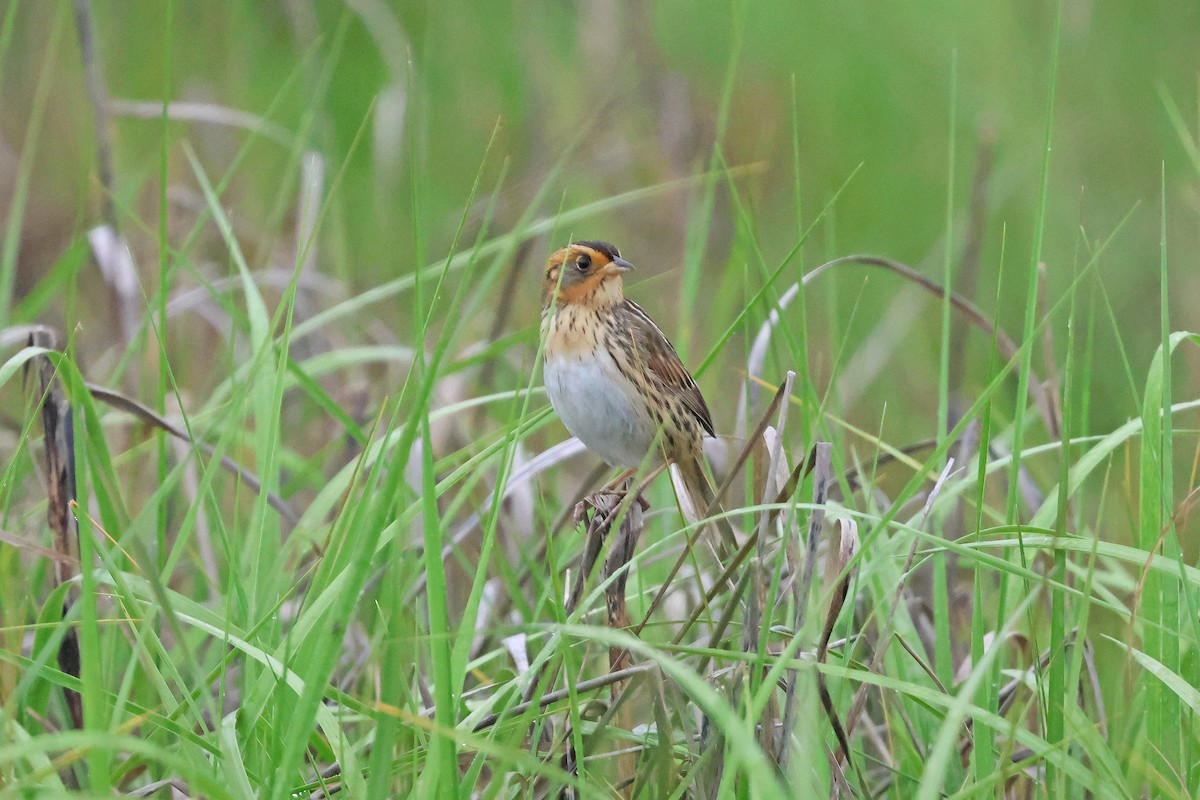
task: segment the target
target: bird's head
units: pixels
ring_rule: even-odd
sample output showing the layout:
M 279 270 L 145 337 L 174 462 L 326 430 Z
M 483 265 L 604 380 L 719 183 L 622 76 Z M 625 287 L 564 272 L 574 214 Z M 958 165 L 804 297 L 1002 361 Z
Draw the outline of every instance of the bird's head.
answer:
M 623 296 L 621 275 L 634 268 L 630 263 L 621 258 L 618 249 L 609 243 L 598 241 L 580 241 L 558 250 L 550 256 L 545 269 L 543 288 L 543 306 L 548 305 L 554 298 L 559 306 L 574 303 L 589 304 L 619 303 Z

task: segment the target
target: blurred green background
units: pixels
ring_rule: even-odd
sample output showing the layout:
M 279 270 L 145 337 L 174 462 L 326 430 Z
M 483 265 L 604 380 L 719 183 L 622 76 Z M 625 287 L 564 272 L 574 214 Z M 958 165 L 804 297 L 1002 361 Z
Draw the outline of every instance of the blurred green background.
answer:
M 318 269 L 355 293 L 445 256 L 465 210 L 469 243 L 481 224 L 487 198 L 502 175 L 490 236 L 514 224 L 543 186 L 542 216 L 635 189 L 696 175 L 712 165 L 715 145 L 728 166 L 753 165 L 734 185 L 749 212 L 750 237 L 722 180 L 710 215 L 696 185 L 609 210 L 520 252 L 529 276 L 516 293 L 509 328 L 532 327 L 537 317 L 537 270 L 548 251 L 568 237 L 612 239 L 640 269 L 631 292 L 660 319 L 692 362 L 702 355 L 745 296 L 741 280 L 758 247 L 769 265 L 777 264 L 849 176 L 854 176 L 779 285 L 827 258 L 860 251 L 893 256 L 941 278 L 949 186 L 954 196 L 953 267 L 958 270 L 972 182 L 983 140 L 995 142 L 976 295 L 985 311 L 994 309 L 1003 254 L 999 320 L 1019 334 L 1037 204 L 1056 25 L 1054 4 L 703 2 L 409 2 L 304 0 L 161 3 L 100 0 L 91 4 L 100 69 L 110 100 L 161 102 L 163 97 L 257 115 L 279 128 L 281 140 L 260 136 L 249 145 L 224 194 L 254 267 L 291 264 L 299 154 L 314 149 L 325 157 L 327 182 L 341 181 L 320 235 Z M 1133 211 L 1099 264 L 1100 283 L 1090 290 L 1096 323 L 1093 428 L 1108 428 L 1135 412 L 1116 331 L 1139 384 L 1158 340 L 1159 193 L 1164 172 L 1173 329 L 1200 329 L 1200 198 L 1195 145 L 1200 84 L 1200 4 L 1064 1 L 1061 12 L 1045 245 L 1048 297 L 1057 298 L 1097 246 Z M 24 298 L 100 217 L 94 122 L 70 3 L 25 1 L 0 5 L 0 195 L 6 215 L 24 158 L 29 161 L 28 206 L 21 221 L 15 292 Z M 875 328 L 901 285 L 888 276 L 851 272 L 821 280 L 809 305 L 814 384 L 825 385 L 844 335 L 852 352 L 881 345 L 886 367 L 867 373 L 841 413 L 876 422 L 884 398 L 918 415 L 911 433 L 928 432 L 936 397 L 938 305 L 915 293 L 898 341 Z M 161 122 L 114 109 L 109 124 L 117 208 L 150 297 L 156 285 Z M 168 128 L 171 235 L 189 230 L 203 204 L 180 142 L 187 141 L 215 181 L 229 169 L 250 135 L 229 125 L 176 121 Z M 88 258 L 78 258 L 78 282 L 33 308 L 40 319 L 69 328 L 80 321 L 91 334 L 80 346 L 103 351 L 107 329 L 102 284 Z M 231 270 L 216 232 L 208 230 L 192 255 Z M 411 313 L 401 302 L 372 320 L 405 332 Z M 675 293 L 687 269 L 710 275 L 695 298 Z M 1196 355 L 1182 357 L 1180 395 L 1195 391 Z M 44 119 L 32 130 L 39 84 L 45 82 Z M 973 336 L 971 362 L 985 360 L 987 340 Z M 204 361 L 180 369 L 202 386 Z M 470 208 L 467 199 L 482 164 L 482 192 Z M 733 378 L 734 363 L 713 372 Z

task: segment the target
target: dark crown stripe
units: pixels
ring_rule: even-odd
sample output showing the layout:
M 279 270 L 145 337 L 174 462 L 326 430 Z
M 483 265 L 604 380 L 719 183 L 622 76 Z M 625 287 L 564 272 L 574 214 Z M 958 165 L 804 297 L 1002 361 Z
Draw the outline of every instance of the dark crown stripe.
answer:
M 575 242 L 577 246 L 586 247 L 601 253 L 611 260 L 620 257 L 620 253 L 616 246 L 610 243 L 597 240 L 586 240 Z

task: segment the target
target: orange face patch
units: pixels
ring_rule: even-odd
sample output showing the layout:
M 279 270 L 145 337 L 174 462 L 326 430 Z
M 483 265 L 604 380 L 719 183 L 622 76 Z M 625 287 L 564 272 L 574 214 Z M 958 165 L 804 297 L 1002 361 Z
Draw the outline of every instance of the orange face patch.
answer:
M 601 284 L 608 279 L 618 277 L 607 273 L 602 268 L 584 277 L 581 281 L 566 285 L 565 281 L 558 291 L 558 302 L 562 304 L 581 303 L 587 304 L 599 291 Z
M 604 285 L 608 279 L 619 276 L 607 270 L 612 258 L 604 251 L 584 244 L 575 244 L 557 251 L 548 259 L 543 287 L 543 306 L 548 305 L 555 296 L 559 306 L 574 304 L 603 305 L 610 302 L 608 287 Z M 581 258 L 586 262 L 586 269 L 579 269 Z

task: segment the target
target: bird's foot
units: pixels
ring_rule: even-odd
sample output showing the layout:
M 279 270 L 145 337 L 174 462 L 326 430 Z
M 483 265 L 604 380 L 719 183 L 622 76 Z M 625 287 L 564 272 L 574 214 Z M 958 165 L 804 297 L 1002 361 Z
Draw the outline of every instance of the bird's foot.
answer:
M 620 489 L 610 488 L 604 488 L 586 496 L 574 508 L 574 519 L 576 526 L 589 517 L 603 519 L 612 516 L 620 504 L 629 495 L 630 489 L 628 484 Z M 649 503 L 639 491 L 635 499 L 643 512 L 648 511 L 650 507 Z

